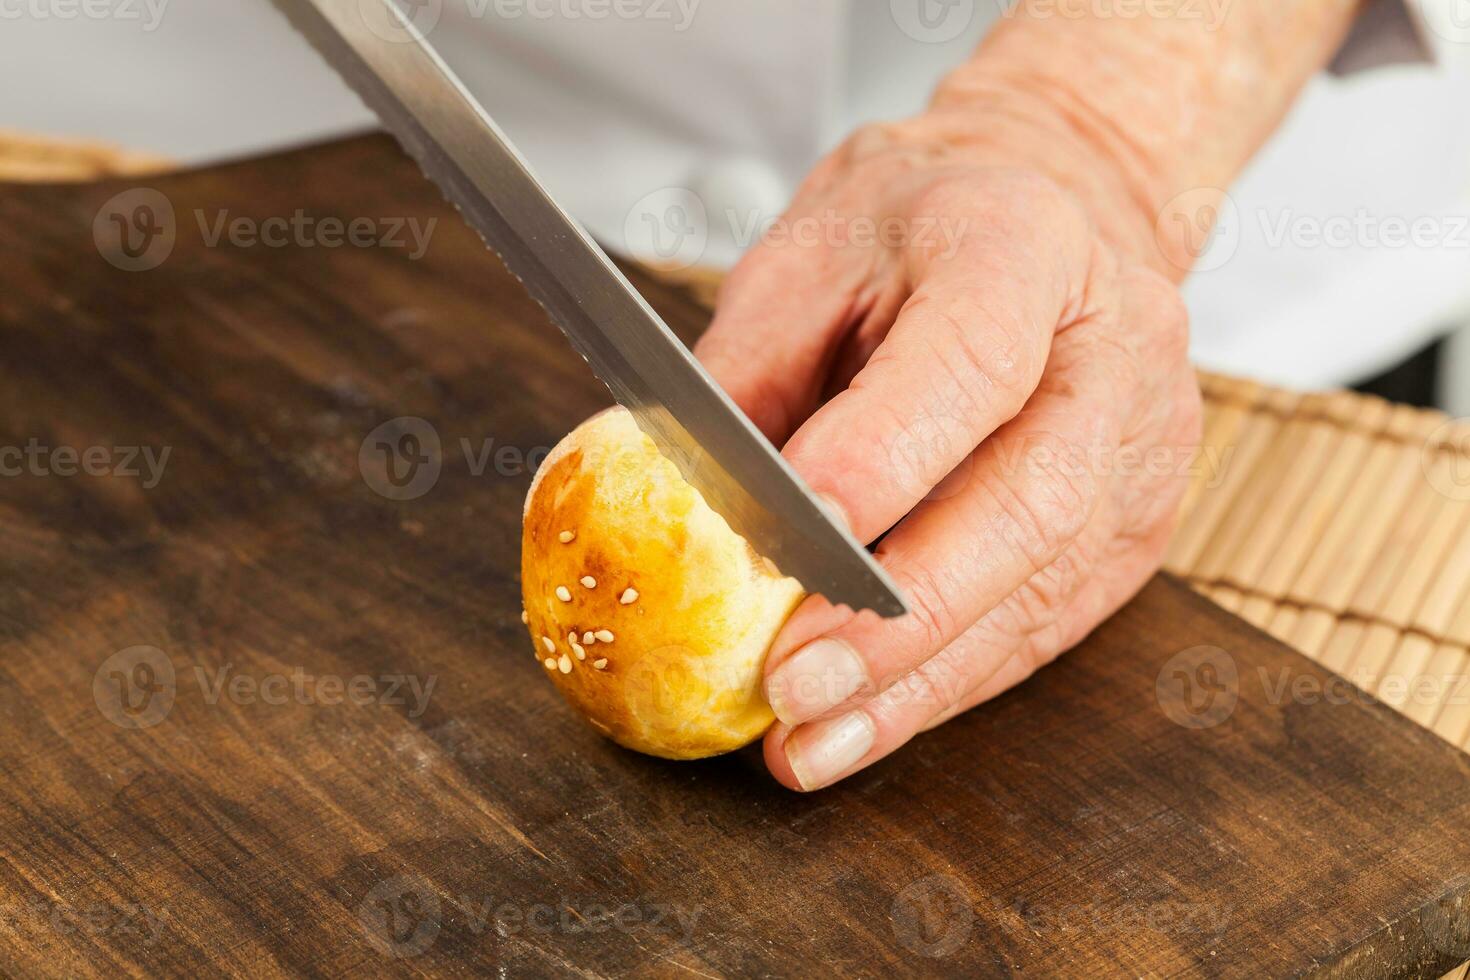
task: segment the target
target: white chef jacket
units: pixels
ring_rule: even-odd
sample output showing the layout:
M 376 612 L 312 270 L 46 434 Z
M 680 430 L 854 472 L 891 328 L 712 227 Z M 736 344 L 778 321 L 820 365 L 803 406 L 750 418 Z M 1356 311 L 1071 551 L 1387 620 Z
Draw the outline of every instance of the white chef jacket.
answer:
M 857 124 L 920 112 L 939 77 L 968 57 L 984 32 L 1005 14 L 1006 0 L 411 0 L 415 18 L 566 206 L 611 248 L 674 264 L 728 265 L 780 210 L 807 169 Z M 1470 0 L 1416 0 L 1408 17 L 1396 0 L 1380 0 L 1340 61 L 1353 68 L 1397 49 L 1419 62 L 1315 79 L 1282 129 L 1230 191 L 1215 238 L 1184 290 L 1194 318 L 1194 357 L 1206 366 L 1299 386 L 1340 385 L 1384 367 L 1470 315 L 1470 97 L 1458 64 L 1470 47 Z M 239 154 L 358 127 L 371 118 L 265 3 L 219 4 L 213 0 L 173 0 L 151 30 L 114 21 L 8 20 L 0 34 L 0 87 L 30 96 L 0 105 L 0 127 L 97 137 L 194 160 Z M 1125 15 L 1144 6 L 1132 0 L 1057 0 L 1057 17 L 1084 4 Z M 1229 0 L 1198 0 L 1199 17 L 1229 16 Z

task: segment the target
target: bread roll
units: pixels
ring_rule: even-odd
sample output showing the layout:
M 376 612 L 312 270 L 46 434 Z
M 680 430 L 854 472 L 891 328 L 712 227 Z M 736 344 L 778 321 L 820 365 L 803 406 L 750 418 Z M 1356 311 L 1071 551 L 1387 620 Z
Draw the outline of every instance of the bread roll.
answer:
M 537 661 L 569 702 L 598 730 L 627 748 L 671 759 L 701 758 L 736 749 L 758 738 L 774 719 L 762 693 L 763 664 L 772 639 L 804 595 L 798 582 L 783 576 L 715 513 L 623 408 L 615 408 L 590 418 L 560 442 L 537 471 L 524 510 L 522 568 L 524 615 Z

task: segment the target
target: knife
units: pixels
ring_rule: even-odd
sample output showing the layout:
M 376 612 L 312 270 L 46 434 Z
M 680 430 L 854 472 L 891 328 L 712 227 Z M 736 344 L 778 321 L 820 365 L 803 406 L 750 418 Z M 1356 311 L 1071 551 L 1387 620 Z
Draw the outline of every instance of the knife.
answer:
M 781 456 L 715 382 L 580 225 L 552 199 L 493 120 L 393 0 L 271 0 L 347 82 L 548 313 L 611 392 L 717 513 L 786 575 L 831 601 L 893 617 L 908 611 L 897 587 L 864 547 L 819 504 Z

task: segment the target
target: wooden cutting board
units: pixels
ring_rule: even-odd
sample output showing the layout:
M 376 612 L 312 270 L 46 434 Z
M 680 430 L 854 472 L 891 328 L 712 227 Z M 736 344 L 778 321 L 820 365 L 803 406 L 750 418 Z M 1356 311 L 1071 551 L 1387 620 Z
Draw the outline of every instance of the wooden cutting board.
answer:
M 627 975 L 841 975 L 1424 976 L 1470 957 L 1470 758 L 1340 685 L 1309 661 L 1162 578 L 1081 647 L 1019 689 L 931 733 L 838 788 L 805 797 L 777 788 L 752 752 L 690 765 L 640 758 L 603 741 L 569 713 L 542 674 L 518 618 L 518 519 L 533 460 L 607 396 L 532 304 L 389 142 L 368 138 L 156 181 L 146 194 L 124 183 L 0 191 L 0 467 L 0 700 L 0 970 L 9 975 L 456 973 Z M 686 339 L 701 327 L 695 305 L 641 281 Z M 405 242 L 336 247 L 328 218 L 358 222 L 358 237 Z M 413 455 L 388 478 L 381 441 Z M 409 221 L 438 223 L 417 258 Z

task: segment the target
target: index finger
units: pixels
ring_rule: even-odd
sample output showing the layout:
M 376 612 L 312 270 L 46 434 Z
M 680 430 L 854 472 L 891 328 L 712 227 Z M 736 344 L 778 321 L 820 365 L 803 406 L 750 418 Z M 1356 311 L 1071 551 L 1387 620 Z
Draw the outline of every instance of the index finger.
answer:
M 1019 413 L 1039 384 L 1057 326 L 1082 311 L 1079 304 L 1094 254 L 1086 218 L 1059 190 L 1051 196 L 989 187 L 979 190 L 958 182 L 926 195 L 925 206 L 935 213 L 975 217 L 952 255 L 913 253 L 917 286 L 889 333 L 849 386 L 811 416 L 789 440 L 783 452 L 812 489 L 841 511 L 860 540 L 871 541 L 898 522 L 994 431 Z

